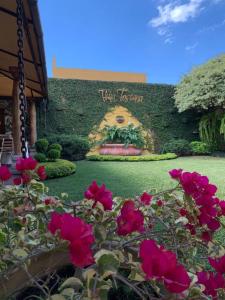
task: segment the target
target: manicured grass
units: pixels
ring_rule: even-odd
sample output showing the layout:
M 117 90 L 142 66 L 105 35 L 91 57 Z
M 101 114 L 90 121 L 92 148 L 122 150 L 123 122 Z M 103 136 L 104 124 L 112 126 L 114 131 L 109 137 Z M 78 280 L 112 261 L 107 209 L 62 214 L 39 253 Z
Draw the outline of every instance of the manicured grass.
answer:
M 166 189 L 174 186 L 174 182 L 169 178 L 168 171 L 174 168 L 181 168 L 188 171 L 196 171 L 209 177 L 210 181 L 218 186 L 218 196 L 221 198 L 225 198 L 225 158 L 201 157 L 185 157 L 173 160 L 150 162 L 104 162 L 84 161 L 76 162 L 77 166 L 77 172 L 73 175 L 67 177 L 45 181 L 50 190 L 50 194 L 54 195 L 58 195 L 62 192 L 67 192 L 71 200 L 78 200 L 83 198 L 83 192 L 92 181 L 97 180 L 98 184 L 105 183 L 107 187 L 113 191 L 114 196 L 132 197 L 139 194 L 145 190 L 150 191 L 155 189 L 160 190 Z

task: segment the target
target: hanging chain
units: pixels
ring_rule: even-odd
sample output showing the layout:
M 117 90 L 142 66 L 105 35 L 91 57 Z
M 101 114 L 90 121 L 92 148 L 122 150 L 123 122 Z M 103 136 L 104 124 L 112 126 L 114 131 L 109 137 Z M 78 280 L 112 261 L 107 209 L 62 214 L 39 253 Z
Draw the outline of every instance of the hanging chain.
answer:
M 21 124 L 20 128 L 21 132 L 21 150 L 23 158 L 26 158 L 27 153 L 26 132 L 26 104 L 25 85 L 24 64 L 24 44 L 23 17 L 23 0 L 16 0 L 17 4 L 17 35 L 18 41 L 17 39 L 18 53 L 18 69 L 19 87 L 20 113 L 20 118 Z

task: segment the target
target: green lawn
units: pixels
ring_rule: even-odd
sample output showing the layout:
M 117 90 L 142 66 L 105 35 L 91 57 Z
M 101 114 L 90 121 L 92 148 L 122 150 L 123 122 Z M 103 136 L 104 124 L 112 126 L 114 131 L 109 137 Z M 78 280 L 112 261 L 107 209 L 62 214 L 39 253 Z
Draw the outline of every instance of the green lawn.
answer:
M 168 171 L 174 168 L 181 168 L 190 171 L 196 171 L 208 176 L 211 182 L 216 184 L 218 187 L 218 196 L 221 198 L 225 198 L 225 158 L 201 157 L 186 157 L 173 160 L 153 162 L 101 162 L 83 161 L 77 162 L 77 171 L 74 175 L 67 177 L 45 181 L 50 190 L 50 194 L 54 195 L 58 195 L 62 192 L 67 192 L 71 200 L 77 200 L 82 199 L 84 190 L 93 180 L 97 180 L 98 184 L 105 183 L 108 188 L 112 190 L 115 196 L 131 197 L 139 194 L 145 190 L 150 191 L 153 189 L 161 190 L 173 187 L 174 183 L 170 178 L 168 174 Z

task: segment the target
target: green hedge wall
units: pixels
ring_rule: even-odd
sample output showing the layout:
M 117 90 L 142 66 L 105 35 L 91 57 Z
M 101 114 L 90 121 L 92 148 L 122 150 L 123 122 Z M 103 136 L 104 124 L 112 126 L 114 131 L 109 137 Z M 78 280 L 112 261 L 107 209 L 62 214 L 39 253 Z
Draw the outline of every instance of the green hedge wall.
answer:
M 163 144 L 171 139 L 177 138 L 181 138 L 189 140 L 195 140 L 198 138 L 197 127 L 199 116 L 190 111 L 179 114 L 177 110 L 174 106 L 174 86 L 170 85 L 154 84 L 92 81 L 61 79 L 49 79 L 48 83 L 49 95 L 49 103 L 47 113 L 43 113 L 43 107 L 40 107 L 38 122 L 38 129 L 39 137 L 47 134 L 57 134 L 61 133 L 70 134 L 72 133 L 87 136 L 95 125 L 98 125 L 108 110 L 116 105 L 121 105 L 125 107 L 147 128 L 152 130 L 155 137 L 157 149 L 161 148 Z M 128 89 L 130 94 L 140 95 L 144 97 L 144 101 L 140 103 L 130 102 L 121 102 L 118 100 L 111 102 L 104 102 L 99 92 L 100 89 L 106 89 L 115 90 L 124 88 Z

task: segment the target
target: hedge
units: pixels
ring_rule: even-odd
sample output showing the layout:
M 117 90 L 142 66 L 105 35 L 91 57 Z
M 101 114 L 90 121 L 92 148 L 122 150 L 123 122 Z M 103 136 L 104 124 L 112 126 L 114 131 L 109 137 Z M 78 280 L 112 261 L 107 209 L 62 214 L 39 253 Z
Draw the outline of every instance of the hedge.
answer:
M 45 166 L 47 177 L 49 179 L 55 178 L 68 176 L 76 172 L 76 165 L 72 162 L 65 160 L 59 159 L 54 162 L 48 162 L 38 164 L 41 166 Z
M 177 155 L 173 153 L 168 153 L 166 154 L 153 154 L 149 155 L 131 156 L 122 156 L 104 155 L 87 155 L 87 160 L 94 161 L 123 161 L 132 162 L 149 161 L 153 161 L 168 160 L 177 158 Z
M 164 144 L 170 140 L 182 138 L 190 141 L 198 139 L 198 126 L 199 116 L 195 113 L 190 111 L 179 114 L 174 105 L 174 91 L 175 87 L 171 85 L 156 84 L 136 83 L 108 82 L 65 79 L 49 79 L 48 84 L 49 104 L 45 115 L 43 104 L 40 103 L 38 118 L 38 133 L 40 138 L 46 134 L 76 134 L 86 137 L 90 133 L 94 126 L 99 124 L 109 110 L 117 105 L 121 105 L 127 108 L 144 126 L 152 131 L 155 137 L 156 143 L 156 150 L 161 149 Z M 133 101 L 123 102 L 117 99 L 111 102 L 107 101 L 103 101 L 99 92 L 102 89 L 109 89 L 115 92 L 118 89 L 128 89 L 128 93 L 136 95 L 143 96 L 143 102 L 137 103 Z

